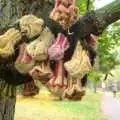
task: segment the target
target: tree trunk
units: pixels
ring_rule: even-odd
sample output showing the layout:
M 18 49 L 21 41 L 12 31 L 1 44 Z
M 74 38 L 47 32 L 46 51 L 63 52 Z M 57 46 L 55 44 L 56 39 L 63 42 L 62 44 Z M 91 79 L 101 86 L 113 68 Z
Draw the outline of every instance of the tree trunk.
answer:
M 8 84 L 4 81 L 0 79 L 0 120 L 14 120 L 15 105 L 16 103 L 16 87 Z
M 16 101 L 16 97 L 12 98 L 3 97 L 5 98 L 1 98 L 0 101 L 0 120 L 13 120 L 14 119 L 15 105 Z
M 103 81 L 106 81 L 108 77 L 108 73 L 106 73 Z
M 93 83 L 94 93 L 97 93 L 97 84 L 95 83 Z
M 33 14 L 39 17 L 42 17 L 47 23 L 49 15 L 49 14 L 51 10 L 53 7 L 53 1 L 55 0 L 48 1 L 50 0 L 0 0 L 0 33 L 1 33 L 8 28 L 9 25 L 14 23 L 17 20 L 24 15 L 29 14 Z

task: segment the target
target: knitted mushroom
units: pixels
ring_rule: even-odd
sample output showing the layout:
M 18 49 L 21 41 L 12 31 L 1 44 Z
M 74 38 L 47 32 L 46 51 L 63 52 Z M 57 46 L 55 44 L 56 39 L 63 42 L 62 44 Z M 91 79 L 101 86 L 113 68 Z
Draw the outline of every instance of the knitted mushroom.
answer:
M 40 34 L 43 29 L 44 24 L 44 20 L 33 15 L 27 15 L 23 16 L 20 20 L 20 29 L 22 34 L 27 36 L 28 38 L 32 38 L 36 36 L 40 35 Z
M 50 15 L 51 20 L 52 19 L 61 25 L 64 29 L 68 29 L 76 20 L 77 19 L 78 9 L 75 5 L 75 0 L 55 0 L 55 6 L 52 11 Z

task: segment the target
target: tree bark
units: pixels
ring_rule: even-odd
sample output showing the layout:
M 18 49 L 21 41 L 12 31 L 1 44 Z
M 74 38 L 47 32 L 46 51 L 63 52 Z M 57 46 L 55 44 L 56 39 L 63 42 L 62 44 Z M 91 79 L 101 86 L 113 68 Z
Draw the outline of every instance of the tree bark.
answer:
M 16 87 L 14 86 L 12 86 L 6 83 L 5 82 L 4 80 L 0 79 L 0 120 L 14 120 L 15 105 L 16 103 Z
M 103 81 L 106 81 L 108 77 L 108 73 L 106 73 Z
M 99 36 L 101 33 L 102 35 L 102 33 L 107 26 L 116 21 L 120 19 L 120 1 L 118 0 L 115 1 L 109 4 L 102 8 L 95 11 L 91 11 L 87 12 L 84 16 L 79 18 L 79 19 L 70 29 L 70 31 L 73 31 L 76 35 L 77 36 L 80 38 L 84 38 L 87 35 L 91 33 L 93 33 L 95 35 Z
M 29 14 L 33 14 L 39 17 L 41 17 L 47 22 L 49 15 L 49 14 L 53 7 L 53 1 L 55 0 L 0 0 L 0 33 L 1 33 L 7 29 L 9 25 L 13 24 L 14 22 L 24 15 Z
M 1 98 L 0 101 L 0 120 L 13 120 L 14 118 L 15 107 L 16 101 L 16 97 L 12 98 L 8 98 L 4 97 L 6 98 Z

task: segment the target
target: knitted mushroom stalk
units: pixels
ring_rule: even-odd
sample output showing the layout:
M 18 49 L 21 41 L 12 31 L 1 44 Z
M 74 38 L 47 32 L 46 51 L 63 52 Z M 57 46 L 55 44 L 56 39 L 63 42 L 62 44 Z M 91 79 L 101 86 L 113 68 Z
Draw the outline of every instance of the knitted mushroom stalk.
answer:
M 69 85 L 68 83 L 68 88 L 64 91 L 63 96 L 64 99 L 66 97 L 67 98 L 76 100 L 81 99 L 81 98 L 84 94 L 85 91 L 84 90 L 82 87 L 81 83 L 81 79 L 83 78 L 85 74 L 91 70 L 91 66 L 89 58 L 87 54 L 87 51 L 83 49 L 80 43 L 80 41 L 78 41 L 76 48 L 72 57 L 70 61 L 69 59 L 69 61 L 64 63 L 64 66 L 68 73 L 69 74 L 68 81 Z
M 67 79 L 65 78 L 64 71 L 64 67 L 63 60 L 60 60 L 56 62 L 55 71 L 54 72 L 54 76 L 48 81 L 47 86 L 50 91 L 54 94 L 61 98 L 64 91 L 67 87 L 68 85 Z

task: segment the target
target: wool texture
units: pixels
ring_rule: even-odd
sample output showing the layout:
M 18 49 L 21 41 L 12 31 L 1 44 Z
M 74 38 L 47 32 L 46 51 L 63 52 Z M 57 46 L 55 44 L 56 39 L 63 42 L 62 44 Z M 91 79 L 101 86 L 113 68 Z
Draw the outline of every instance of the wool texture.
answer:
M 64 57 L 64 53 L 69 47 L 69 43 L 67 37 L 63 36 L 65 35 L 61 33 L 59 33 L 56 39 L 55 39 L 53 43 L 48 50 L 48 52 L 50 60 L 59 60 L 63 58 Z
M 31 55 L 34 60 L 41 61 L 46 60 L 48 57 L 48 49 L 51 45 L 54 39 L 54 36 L 48 27 L 45 27 L 38 38 L 32 42 L 28 45 L 27 46 L 26 51 L 27 49 L 28 54 Z
M 87 54 L 87 51 L 82 48 L 80 41 L 78 41 L 74 54 L 73 53 L 72 59 L 67 62 L 64 63 L 65 69 L 67 70 L 68 74 L 70 74 L 72 77 L 77 78 L 81 78 L 82 79 L 85 74 L 90 71 L 92 67 L 91 66 L 90 60 Z
M 79 77 L 77 78 L 73 78 L 72 76 L 68 76 L 68 86 L 64 91 L 62 97 L 63 98 L 67 98 L 73 100 L 80 100 L 84 94 L 85 92 L 84 87 L 83 89 L 82 84 L 80 80 L 79 81 Z
M 27 73 L 34 67 L 35 63 L 35 62 L 30 55 L 26 52 L 26 48 L 27 44 L 25 43 L 24 43 L 20 45 L 20 48 L 19 55 L 16 60 L 15 64 L 15 68 L 21 73 L 23 74 Z
M 21 33 L 17 30 L 14 28 L 9 29 L 7 32 L 5 32 L 0 38 L 0 56 L 4 58 L 12 56 L 14 54 L 15 50 L 14 48 L 17 43 L 21 40 Z
M 29 38 L 32 38 L 36 36 L 40 35 L 40 34 L 43 29 L 44 25 L 44 20 L 33 15 L 27 15 L 23 16 L 20 20 L 20 27 L 21 33 L 25 35 Z
M 54 75 L 53 74 L 50 68 L 50 65 L 48 60 L 39 62 L 37 61 L 35 66 L 33 68 L 29 73 L 33 78 L 33 79 L 38 80 L 43 84 L 46 84 L 47 83 L 49 79 L 52 79 L 50 78 Z
M 79 9 L 78 11 L 78 9 L 75 5 L 75 1 L 73 0 L 55 0 L 55 4 L 54 8 L 51 13 L 50 15 L 51 16 L 49 17 L 58 23 L 64 28 L 62 29 L 67 29 L 72 26 L 72 24 L 76 21 Z

